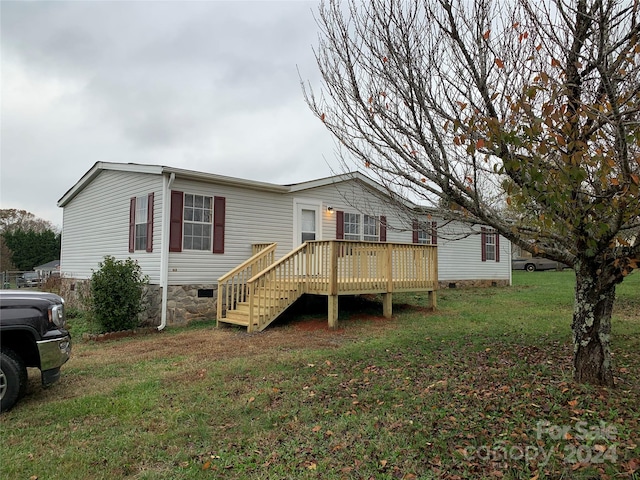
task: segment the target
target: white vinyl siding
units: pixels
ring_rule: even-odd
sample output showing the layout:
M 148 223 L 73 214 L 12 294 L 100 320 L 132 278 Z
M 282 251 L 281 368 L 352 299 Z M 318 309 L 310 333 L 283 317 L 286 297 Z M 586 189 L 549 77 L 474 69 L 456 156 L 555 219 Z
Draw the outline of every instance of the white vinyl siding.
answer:
M 489 261 L 482 262 L 481 239 L 480 227 L 476 228 L 476 234 L 464 236 L 464 233 L 469 231 L 469 227 L 461 225 L 455 222 L 451 222 L 438 227 L 438 273 L 440 281 L 471 280 L 479 279 L 494 280 L 510 280 L 511 263 L 502 259 L 511 259 L 510 242 L 502 236 L 499 240 L 500 256 L 501 262 Z
M 390 208 L 388 204 L 355 181 L 353 181 L 313 188 L 295 193 L 308 199 L 322 202 L 323 206 L 321 214 L 322 226 L 320 240 L 336 239 L 336 211 L 344 211 L 345 223 L 351 213 L 358 217 L 360 228 L 357 234 L 348 232 L 346 227 L 344 231 L 344 239 L 348 240 L 350 234 L 354 240 L 363 240 L 363 212 L 376 219 L 376 232 L 370 237 L 379 240 L 379 222 L 380 216 L 386 216 L 387 227 L 387 242 L 412 243 L 412 232 L 411 225 L 406 225 L 406 220 L 399 217 L 394 209 Z M 331 211 L 327 210 L 330 205 L 334 209 Z
M 242 187 L 201 182 L 177 178 L 172 186 L 172 190 L 182 191 L 189 194 L 213 197 L 217 196 L 225 197 L 225 243 L 224 254 L 213 254 L 211 250 L 184 250 L 180 252 L 171 252 L 169 256 L 169 285 L 206 284 L 217 285 L 217 279 L 250 257 L 253 243 L 277 242 L 276 258 L 280 257 L 292 250 L 293 234 L 293 199 L 290 195 L 254 190 Z
M 397 214 L 396 210 L 365 188 L 354 182 L 344 182 L 339 184 L 313 188 L 295 193 L 306 198 L 323 201 L 321 240 L 334 239 L 336 234 L 336 211 L 341 210 L 346 214 L 355 210 L 365 212 L 378 217 L 382 215 L 387 216 L 387 242 L 412 243 L 413 237 L 413 226 L 410 220 Z M 486 279 L 484 280 L 510 280 L 510 261 L 490 262 L 481 262 L 480 227 L 477 228 L 477 235 L 464 236 L 461 232 L 468 232 L 469 227 L 453 222 L 447 222 L 435 217 L 421 219 L 425 222 L 434 221 L 438 226 L 438 259 L 439 279 L 445 281 Z M 499 243 L 500 258 L 511 259 L 510 242 L 501 236 Z M 431 243 L 430 231 L 424 231 L 427 243 Z M 334 208 L 332 212 L 326 209 L 330 206 Z
M 412 243 L 413 230 L 411 221 L 399 215 L 389 204 L 356 181 L 327 185 L 286 193 L 256 190 L 247 187 L 178 178 L 173 182 L 172 189 L 204 197 L 224 197 L 226 201 L 224 254 L 213 254 L 211 250 L 187 250 L 169 253 L 168 279 L 169 285 L 215 285 L 218 278 L 251 256 L 251 244 L 277 242 L 276 258 L 282 257 L 294 248 L 294 198 L 301 198 L 321 206 L 316 240 L 336 239 L 336 211 L 358 214 L 360 218 L 360 235 L 379 236 L 379 222 L 375 222 L 377 231 L 372 230 L 371 218 L 386 216 L 388 242 Z M 62 275 L 69 278 L 89 278 L 105 255 L 112 255 L 119 259 L 130 257 L 137 260 L 152 284 L 159 284 L 162 223 L 163 219 L 163 179 L 162 175 L 107 170 L 100 173 L 64 207 L 61 264 Z M 510 261 L 481 262 L 480 232 L 453 242 L 447 233 L 457 228 L 455 222 L 444 225 L 437 219 L 439 227 L 438 256 L 440 280 L 510 279 Z M 154 192 L 154 205 L 153 252 L 138 251 L 128 253 L 130 198 Z M 501 259 L 510 259 L 510 243 L 501 237 L 499 244 Z M 371 216 L 367 223 L 371 229 L 365 229 L 364 215 Z
M 120 261 L 130 257 L 138 261 L 144 273 L 150 276 L 150 283 L 159 283 L 160 274 L 161 214 L 163 180 L 161 175 L 106 170 L 102 172 L 64 207 L 63 216 L 61 263 L 61 275 L 68 278 L 86 279 L 91 277 L 93 270 L 98 270 L 98 264 L 109 254 Z M 153 240 L 154 250 L 151 254 L 143 250 L 129 253 L 129 241 L 130 199 L 143 193 L 154 192 L 154 227 Z M 143 203 L 147 200 L 145 195 Z

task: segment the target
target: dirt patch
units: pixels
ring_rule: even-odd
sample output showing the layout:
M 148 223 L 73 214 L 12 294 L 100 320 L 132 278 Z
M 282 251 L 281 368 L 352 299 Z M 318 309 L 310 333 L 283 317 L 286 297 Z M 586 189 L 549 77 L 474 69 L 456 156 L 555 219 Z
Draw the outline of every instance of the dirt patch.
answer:
M 327 319 L 317 318 L 312 319 L 307 319 L 297 322 L 292 326 L 296 331 L 303 332 L 331 331 L 337 334 L 344 333 L 345 329 L 343 328 L 339 328 L 332 330 L 329 327 Z
M 361 297 L 341 298 L 339 328 L 334 330 L 328 328 L 326 299 L 311 299 L 293 308 L 262 332 L 256 333 L 247 333 L 245 328 L 221 324 L 221 328 L 215 328 L 215 321 L 192 328 L 168 328 L 164 331 L 138 332 L 133 336 L 95 341 L 76 341 L 70 361 L 63 368 L 64 394 L 59 388 L 57 395 L 72 397 L 88 391 L 96 392 L 105 391 L 135 375 L 127 366 L 139 362 L 167 362 L 167 380 L 196 382 L 208 377 L 202 369 L 212 362 L 245 357 L 266 356 L 276 358 L 302 349 L 333 349 L 362 338 L 381 335 L 399 326 L 395 318 L 388 319 L 382 316 L 382 306 L 380 301 Z M 96 378 L 72 372 L 77 368 L 80 372 L 110 365 L 123 375 L 112 377 Z M 34 400 L 51 392 L 37 387 L 35 376 L 32 380 L 34 386 L 29 389 Z M 421 307 L 405 304 L 393 305 L 397 313 L 414 310 L 422 311 Z
M 115 340 L 105 340 L 98 345 L 93 342 L 75 344 L 70 365 L 81 361 L 83 365 L 114 363 L 129 363 L 140 361 L 176 357 L 192 357 L 197 359 L 210 360 L 241 357 L 247 355 L 262 354 L 274 349 L 290 351 L 305 348 L 336 348 L 345 342 L 360 338 L 365 331 L 396 328 L 396 320 L 382 317 L 380 304 L 366 300 L 358 300 L 354 303 L 345 302 L 344 311 L 341 306 L 339 329 L 329 329 L 325 310 L 323 315 L 321 305 L 318 311 L 307 310 L 304 317 L 292 310 L 261 333 L 247 333 L 245 328 L 230 326 L 215 327 L 215 322 L 211 322 L 211 328 L 188 329 L 180 331 L 176 331 L 169 328 L 164 332 L 143 334 Z M 414 307 L 403 304 L 399 309 L 404 310 Z

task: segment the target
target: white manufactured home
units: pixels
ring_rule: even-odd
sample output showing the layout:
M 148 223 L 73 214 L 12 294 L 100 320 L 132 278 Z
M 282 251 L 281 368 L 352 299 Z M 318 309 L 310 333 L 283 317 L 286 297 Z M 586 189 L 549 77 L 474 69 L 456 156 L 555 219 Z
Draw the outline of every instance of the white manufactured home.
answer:
M 73 302 L 106 254 L 118 259 L 135 258 L 150 281 L 149 318 L 161 326 L 184 323 L 193 318 L 207 317 L 262 330 L 284 308 L 305 292 L 329 296 L 331 323 L 337 316 L 337 295 L 359 293 L 383 293 L 386 313 L 391 313 L 391 291 L 429 291 L 435 304 L 435 289 L 463 285 L 507 285 L 511 282 L 510 243 L 490 230 L 478 226 L 476 235 L 455 235 L 462 226 L 442 221 L 433 213 L 427 217 L 408 201 L 399 200 L 416 212 L 413 218 L 397 208 L 398 199 L 391 199 L 385 188 L 358 172 L 289 185 L 277 185 L 163 166 L 97 162 L 57 203 L 63 210 L 61 273 L 64 295 Z M 264 284 L 271 274 L 281 284 Z M 279 299 L 264 299 L 269 288 Z M 263 271 L 262 281 L 256 277 Z

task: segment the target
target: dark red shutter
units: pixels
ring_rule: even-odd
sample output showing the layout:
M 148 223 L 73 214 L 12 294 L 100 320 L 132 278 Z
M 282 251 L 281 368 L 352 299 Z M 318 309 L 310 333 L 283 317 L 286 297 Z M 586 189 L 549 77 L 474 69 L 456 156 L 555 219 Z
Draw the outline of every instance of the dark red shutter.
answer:
M 153 238 L 154 216 L 154 194 L 153 192 L 148 195 L 147 202 L 148 200 L 147 211 L 147 224 L 146 233 L 147 239 L 146 252 L 153 252 Z
M 498 262 L 500 261 L 499 252 L 499 235 L 497 231 L 494 231 L 495 239 L 495 261 Z
M 344 212 L 342 211 L 336 211 L 336 239 L 344 239 Z
M 214 199 L 214 216 L 213 239 L 213 253 L 224 254 L 225 236 L 225 225 L 226 205 L 226 201 L 225 197 L 216 197 Z
M 437 245 L 437 222 L 433 221 L 435 222 L 431 222 L 431 244 L 433 245 Z
M 482 226 L 481 231 L 481 260 L 482 262 L 486 262 L 486 228 Z
M 136 198 L 132 197 L 130 200 L 130 207 L 129 230 L 129 253 L 133 253 L 135 250 L 135 222 L 136 202 Z
M 413 232 L 412 237 L 412 243 L 417 244 L 419 241 L 419 224 L 417 220 L 413 220 L 412 227 Z
M 171 193 L 170 222 L 169 247 L 169 252 L 182 252 L 182 234 L 183 212 L 183 206 L 184 196 L 182 191 L 176 191 L 172 190 Z
M 380 242 L 386 242 L 387 240 L 387 223 L 386 216 L 380 216 L 380 234 L 379 238 Z

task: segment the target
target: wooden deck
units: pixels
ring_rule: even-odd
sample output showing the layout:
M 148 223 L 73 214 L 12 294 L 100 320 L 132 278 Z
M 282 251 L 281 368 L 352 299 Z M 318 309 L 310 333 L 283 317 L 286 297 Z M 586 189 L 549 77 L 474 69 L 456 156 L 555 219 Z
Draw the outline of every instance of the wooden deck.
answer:
M 392 313 L 392 293 L 397 292 L 428 292 L 430 305 L 436 307 L 437 274 L 437 247 L 426 245 L 331 240 L 307 242 L 278 261 L 274 261 L 275 244 L 263 244 L 254 247 L 254 256 L 218 280 L 217 321 L 246 326 L 249 332 L 264 329 L 303 294 L 327 295 L 329 300 L 328 320 L 330 327 L 336 328 L 338 318 L 338 296 L 343 295 L 368 294 L 383 294 L 383 314 L 389 318 Z

